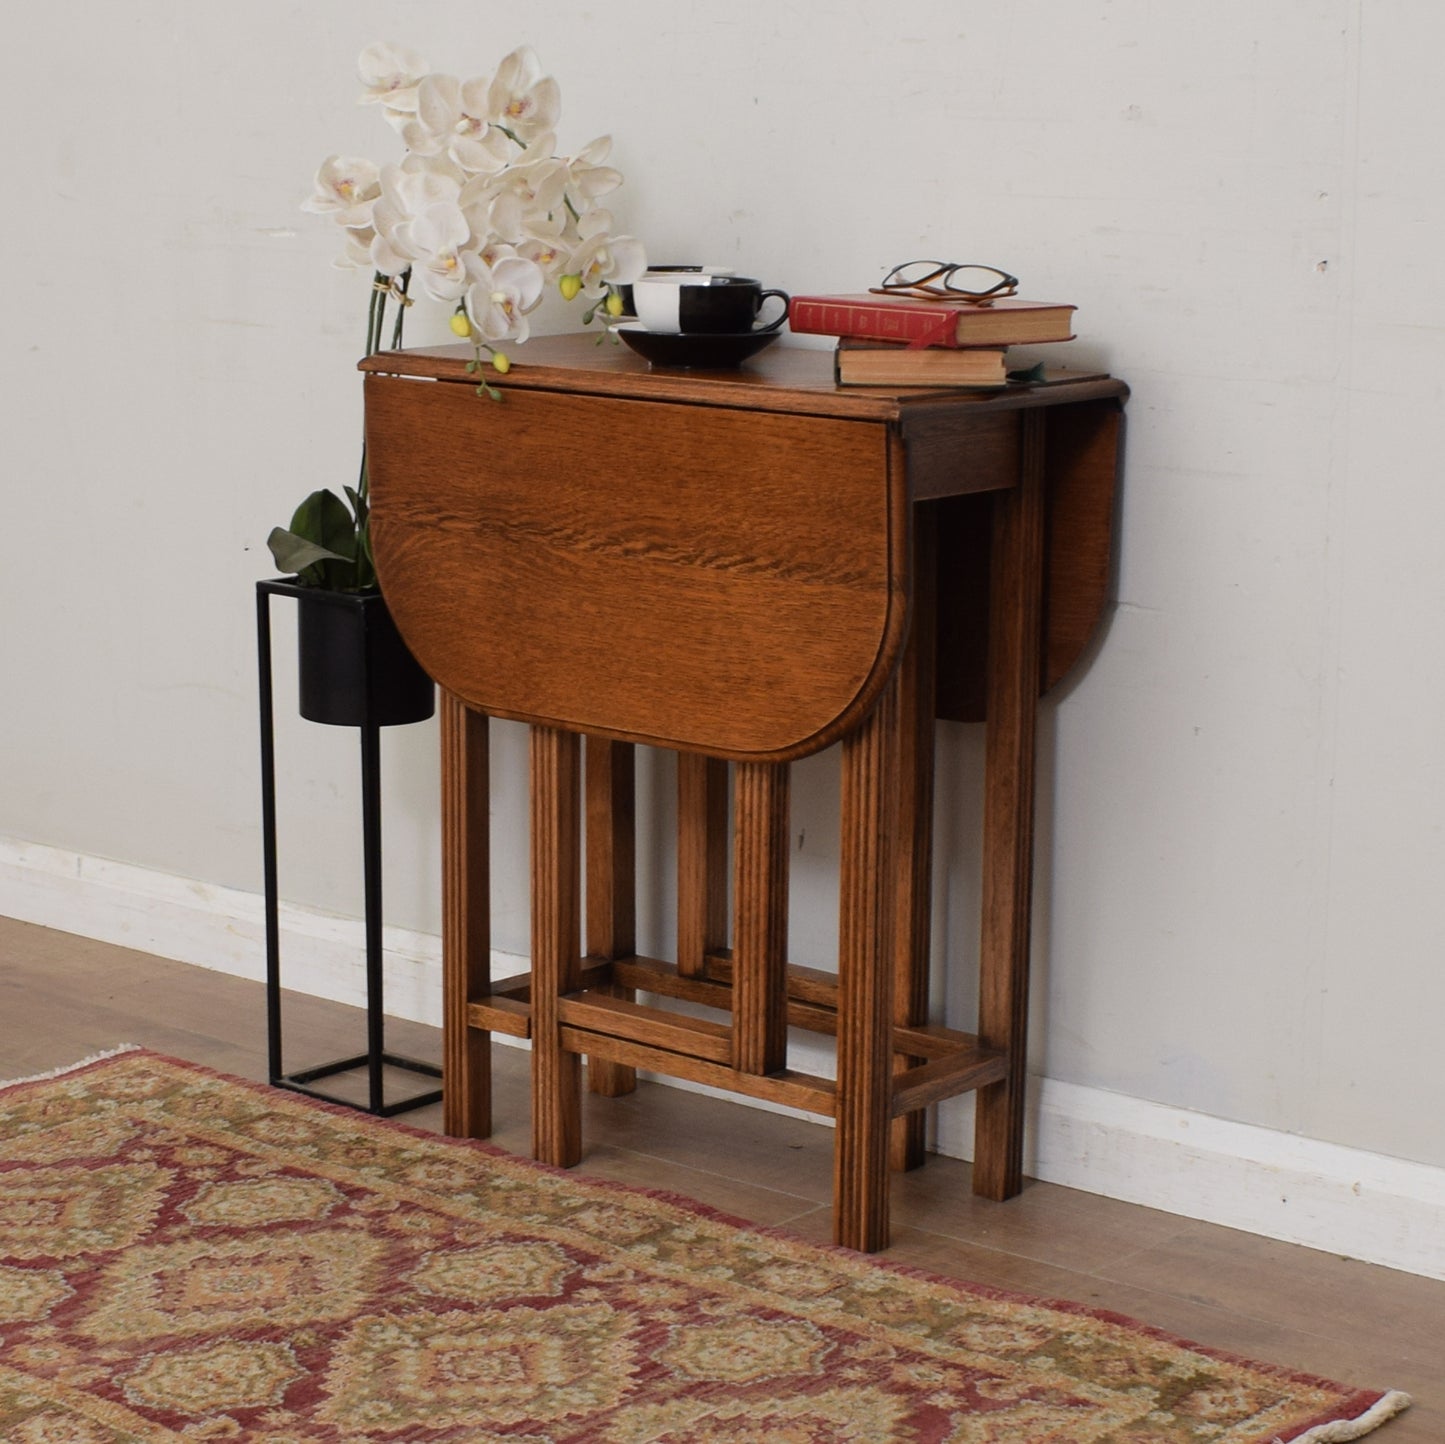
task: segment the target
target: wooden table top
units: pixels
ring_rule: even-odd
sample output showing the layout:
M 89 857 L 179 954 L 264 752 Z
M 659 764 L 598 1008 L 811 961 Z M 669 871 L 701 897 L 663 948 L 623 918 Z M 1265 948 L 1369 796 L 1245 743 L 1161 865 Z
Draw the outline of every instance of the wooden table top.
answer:
M 585 391 L 591 394 L 876 421 L 918 422 L 934 411 L 993 413 L 1098 396 L 1126 397 L 1125 384 L 1104 374 L 1051 368 L 1047 380 L 986 391 L 944 387 L 838 387 L 833 380 L 832 351 L 782 343 L 773 345 L 737 369 L 718 370 L 655 368 L 620 342 L 594 333 L 533 338 L 520 347 L 505 347 L 514 367 L 504 378 L 487 371 L 488 380 L 505 389 Z M 358 368 L 366 372 L 474 383 L 464 368 L 474 355 L 469 343 L 379 353 L 360 362 Z
M 404 637 L 439 684 L 489 714 L 733 758 L 782 759 L 817 750 L 861 721 L 899 657 L 911 606 L 910 552 L 913 502 L 1011 488 L 1018 477 L 1021 414 L 1041 407 L 1116 412 L 1127 388 L 1106 376 L 1068 377 L 996 391 L 835 387 L 830 352 L 777 344 L 734 372 L 658 370 L 627 349 L 584 335 L 535 339 L 517 349 L 498 404 L 475 395 L 469 344 L 382 354 L 364 360 L 374 545 L 381 583 Z

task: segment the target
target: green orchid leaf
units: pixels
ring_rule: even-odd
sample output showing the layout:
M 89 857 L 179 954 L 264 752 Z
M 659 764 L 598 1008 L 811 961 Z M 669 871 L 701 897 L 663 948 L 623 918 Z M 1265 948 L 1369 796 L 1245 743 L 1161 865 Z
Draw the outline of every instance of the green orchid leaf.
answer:
M 297 509 L 291 521 L 289 530 L 344 558 L 354 559 L 356 552 L 356 522 L 342 500 L 329 490 L 319 490 L 309 495 Z
M 353 565 L 353 559 L 339 554 L 282 528 L 276 526 L 267 538 L 267 544 L 279 569 L 285 574 L 298 574 L 315 564 L 331 560 Z
M 369 511 L 369 505 L 367 499 L 356 489 L 346 485 L 344 489 L 352 507 L 356 525 L 358 529 L 364 528 L 368 519 Z
M 369 565 L 358 565 L 358 556 L 365 557 L 358 538 L 358 522 L 345 503 L 331 491 L 319 490 L 309 495 L 296 510 L 289 529 L 276 527 L 267 541 L 281 571 L 295 575 L 300 584 L 332 590 L 356 590 L 373 583 L 375 575 Z

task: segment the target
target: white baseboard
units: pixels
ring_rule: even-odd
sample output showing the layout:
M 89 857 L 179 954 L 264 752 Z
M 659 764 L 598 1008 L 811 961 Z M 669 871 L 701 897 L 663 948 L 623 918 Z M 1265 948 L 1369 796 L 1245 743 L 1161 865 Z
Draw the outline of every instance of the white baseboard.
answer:
M 1031 1080 L 1026 1171 L 1041 1180 L 1445 1280 L 1445 1170 L 1047 1078 Z M 264 911 L 261 896 L 128 865 L 0 837 L 0 914 L 248 978 L 264 977 Z M 364 1004 L 361 922 L 294 906 L 282 906 L 280 920 L 284 986 L 353 1005 Z M 385 934 L 387 1011 L 431 1025 L 440 1025 L 440 939 L 389 927 Z M 971 1099 L 940 1104 L 935 1128 L 938 1151 L 964 1159 L 972 1155 Z M 494 962 L 502 975 L 525 970 L 525 960 L 499 953 Z
M 1038 1081 L 1032 1177 L 1439 1279 L 1445 1279 L 1445 1169 L 1055 1080 Z
M 187 879 L 154 870 L 0 837 L 0 914 L 260 982 L 265 976 L 264 900 L 261 895 Z M 282 903 L 279 910 L 282 986 L 356 1006 L 365 1005 L 363 928 L 360 920 Z M 388 926 L 384 931 L 386 1010 L 396 1016 L 440 1026 L 440 938 Z M 524 971 L 524 963 L 505 971 Z

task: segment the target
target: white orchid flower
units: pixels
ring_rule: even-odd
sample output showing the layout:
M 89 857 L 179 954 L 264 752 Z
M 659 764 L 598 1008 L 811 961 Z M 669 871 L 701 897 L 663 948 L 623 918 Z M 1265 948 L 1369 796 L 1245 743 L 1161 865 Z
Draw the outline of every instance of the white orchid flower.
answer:
M 447 153 L 443 152 L 428 156 L 421 156 L 408 152 L 404 156 L 397 169 L 407 175 L 428 175 L 445 179 L 459 192 L 468 182 L 469 176 Z
M 371 210 L 380 194 L 379 172 L 375 164 L 363 158 L 331 155 L 324 160 L 315 177 L 315 191 L 302 205 L 301 209 L 309 213 L 330 215 L 346 228 L 365 227 L 371 225 Z
M 418 87 L 416 112 L 399 127 L 402 139 L 414 155 L 425 157 L 444 155 L 464 174 L 494 174 L 502 170 L 517 152 L 517 145 L 487 119 L 489 82 L 473 79 L 464 84 L 450 75 L 428 75 Z
M 569 191 L 589 203 L 620 186 L 623 178 L 619 171 L 603 164 L 610 152 L 611 136 L 602 136 L 585 146 L 568 164 L 569 176 Z
M 431 69 L 430 65 L 414 51 L 391 43 L 375 42 L 364 49 L 358 59 L 358 75 L 367 88 L 358 99 L 361 104 L 383 104 L 388 111 L 406 113 L 415 111 L 418 85 Z
M 612 216 L 598 202 L 621 183 L 621 175 L 607 163 L 612 139 L 601 135 L 569 158 L 557 152 L 560 91 L 527 45 L 504 58 L 493 76 L 466 80 L 433 71 L 423 57 L 399 45 L 378 42 L 365 48 L 358 60 L 364 103 L 376 105 L 405 145 L 399 162 L 381 167 L 359 157 L 332 155 L 324 159 L 303 209 L 337 220 L 345 239 L 338 266 L 367 267 L 392 281 L 409 273 L 417 280 L 413 291 L 453 307 L 452 329 L 474 341 L 479 365 L 488 350 L 493 368 L 504 372 L 511 362 L 495 343 L 528 338 L 530 316 L 551 282 L 570 300 L 583 291 L 595 299 L 641 275 L 647 260 L 636 238 L 613 234 Z
M 495 123 L 508 129 L 524 143 L 554 127 L 560 114 L 560 92 L 555 80 L 542 74 L 536 55 L 529 46 L 521 46 L 503 59 L 497 70 L 489 90 L 488 117 Z
M 566 265 L 565 274 L 581 277 L 581 293 L 594 299 L 602 296 L 609 286 L 631 284 L 646 270 L 646 254 L 641 242 L 632 236 L 610 234 L 612 218 L 608 211 L 599 208 L 582 216 L 578 223 L 580 243 Z
M 429 73 L 417 85 L 415 110 L 404 116 L 398 128 L 403 141 L 413 156 L 430 157 L 445 151 L 459 110 L 459 83 L 455 76 Z
M 525 238 L 528 230 L 529 208 L 517 191 L 508 189 L 491 195 L 485 206 L 485 231 L 498 237 L 509 244 L 515 245 Z
M 412 258 L 397 247 L 392 233 L 374 230 L 368 252 L 368 264 L 376 273 L 393 278 L 404 273 L 412 264 Z
M 525 341 L 529 334 L 528 314 L 540 301 L 545 282 L 542 272 L 533 262 L 517 255 L 501 256 L 493 265 L 474 257 L 468 259 L 468 269 L 472 282 L 466 296 L 467 314 L 477 332 L 488 342 L 508 340 Z
M 530 236 L 518 243 L 516 247 L 517 253 L 530 260 L 541 269 L 548 280 L 558 279 L 564 273 L 574 248 L 565 243 L 561 234 L 550 238 L 546 237 Z
M 550 222 L 525 197 L 526 187 L 511 180 L 509 170 L 496 176 L 477 175 L 469 179 L 461 190 L 459 203 L 474 236 L 487 237 L 512 246 L 530 236 L 546 236 Z
M 500 260 L 518 255 L 517 249 L 509 243 L 499 241 L 494 237 L 489 237 L 473 254 L 474 259 L 494 269 Z
M 413 237 L 411 229 L 415 220 L 436 208 L 457 210 L 461 187 L 455 178 L 440 171 L 412 169 L 402 166 L 384 166 L 380 173 L 380 195 L 372 208 L 372 223 L 376 234 L 371 247 L 371 257 L 375 269 L 385 275 L 397 276 L 415 261 L 426 263 L 440 254 L 438 237 L 456 230 L 449 217 L 444 223 L 438 216 L 423 227 L 419 238 Z M 454 300 L 461 294 L 458 290 L 449 298 Z M 423 248 L 419 254 L 416 248 L 419 243 Z
M 383 167 L 379 173 L 380 194 L 373 211 L 373 221 L 378 229 L 393 228 L 434 205 L 446 203 L 460 205 L 462 188 L 456 178 L 439 169 L 418 169 L 405 165 Z
M 566 203 L 566 191 L 569 175 L 567 163 L 559 158 L 548 156 L 531 161 L 522 161 L 510 166 L 494 180 L 491 190 L 495 197 L 511 196 L 523 214 L 549 215 L 564 211 Z
M 374 230 L 370 226 L 362 228 L 348 228 L 343 233 L 345 237 L 343 253 L 333 261 L 333 265 L 340 269 L 376 269 L 372 259 L 372 248 L 376 238 Z
M 435 300 L 455 302 L 460 299 L 469 284 L 464 255 L 472 238 L 468 223 L 454 202 L 440 202 L 427 208 L 404 224 L 398 235 L 399 244 L 412 256 L 414 276 L 424 292 Z
M 486 122 L 478 122 L 467 112 L 451 140 L 450 154 L 460 167 L 469 174 L 493 175 L 503 171 L 517 153 L 516 146 L 501 128 Z

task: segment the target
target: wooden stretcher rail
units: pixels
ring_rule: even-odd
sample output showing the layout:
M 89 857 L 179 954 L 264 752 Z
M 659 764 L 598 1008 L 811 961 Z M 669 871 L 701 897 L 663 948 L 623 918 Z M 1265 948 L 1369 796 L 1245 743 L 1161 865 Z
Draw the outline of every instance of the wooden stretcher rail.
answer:
M 531 1015 L 530 1004 L 507 996 L 495 995 L 487 1002 L 473 1001 L 468 1008 L 468 1024 L 472 1028 L 524 1039 L 531 1037 Z
M 562 1027 L 562 1042 L 567 1051 L 702 1084 L 829 1117 L 836 1115 L 836 1085 L 831 1080 L 788 1069 L 773 1075 L 763 1076 L 741 1073 L 731 1068 L 627 1040 L 566 1026 Z
M 732 1028 L 725 1024 L 666 1011 L 599 990 L 618 986 L 730 1011 L 732 993 L 729 984 L 679 974 L 675 966 L 659 959 L 637 956 L 610 962 L 590 962 L 584 969 L 585 988 L 558 1001 L 559 1017 L 578 1043 L 575 1050 L 601 1060 L 619 1061 L 605 1043 L 608 1036 L 646 1047 L 654 1055 L 673 1054 L 666 1068 L 658 1060 L 644 1065 L 665 1073 L 682 1067 L 681 1076 L 691 1077 L 690 1063 L 724 1068 L 733 1081 L 740 1076 L 731 1066 Z M 892 1028 L 892 1048 L 897 1055 L 924 1060 L 898 1072 L 893 1083 L 891 1113 L 897 1118 L 947 1098 L 1000 1081 L 1007 1071 L 1003 1053 L 981 1047 L 977 1036 L 934 1024 Z M 470 1026 L 524 1039 L 530 1037 L 530 973 L 502 980 L 488 999 L 470 1004 Z M 789 1008 L 789 1025 L 829 1036 L 837 1035 L 836 1011 L 820 1006 L 793 1002 Z M 830 974 L 799 968 L 801 987 L 812 995 Z M 790 1087 L 787 1071 L 769 1076 Z
M 1008 1064 L 1006 1056 L 1000 1051 L 975 1048 L 937 1058 L 895 1075 L 892 1097 L 892 1116 L 896 1118 L 936 1102 L 1001 1081 L 1007 1076 Z
M 559 1017 L 565 1027 L 624 1038 L 653 1047 L 726 1065 L 731 1057 L 732 1029 L 725 1025 L 666 1011 L 605 994 L 585 991 L 563 997 L 558 1004 Z M 578 1050 L 589 1053 L 595 1051 L 591 1047 Z

